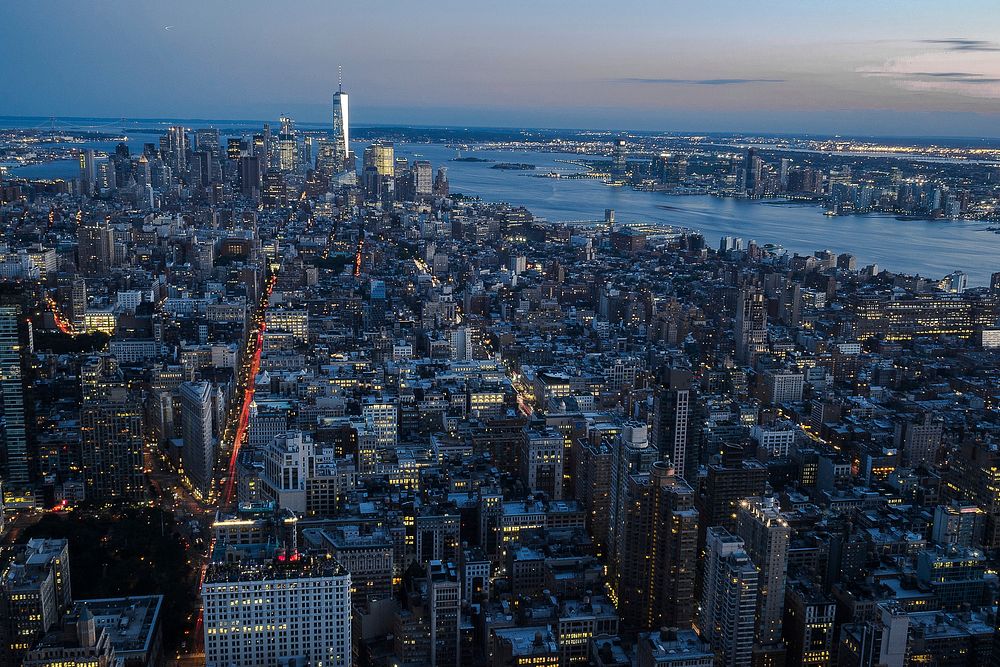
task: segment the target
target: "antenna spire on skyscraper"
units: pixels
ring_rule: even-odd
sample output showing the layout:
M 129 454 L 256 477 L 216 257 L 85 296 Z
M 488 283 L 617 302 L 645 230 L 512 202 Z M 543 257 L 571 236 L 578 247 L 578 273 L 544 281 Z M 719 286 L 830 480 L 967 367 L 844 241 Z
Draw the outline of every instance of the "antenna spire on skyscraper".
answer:
M 338 64 L 338 91 L 342 91 L 342 66 Z

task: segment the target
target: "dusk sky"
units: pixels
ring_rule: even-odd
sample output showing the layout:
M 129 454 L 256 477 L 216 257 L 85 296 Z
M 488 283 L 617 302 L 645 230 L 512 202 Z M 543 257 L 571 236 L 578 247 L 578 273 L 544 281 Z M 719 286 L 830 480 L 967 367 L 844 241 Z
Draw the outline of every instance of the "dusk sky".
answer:
M 337 65 L 343 65 L 353 122 L 482 126 L 842 133 L 917 135 L 1000 136 L 1000 15 L 995 0 L 895 0 L 820 2 L 812 0 L 677 2 L 670 0 L 595 2 L 504 1 L 487 3 L 466 1 L 270 2 L 256 1 L 85 2 L 40 0 L 36 2 L 5 2 L 0 13 L 0 115 L 219 118 L 263 119 L 287 113 L 302 121 L 328 121 L 330 95 L 337 85 Z

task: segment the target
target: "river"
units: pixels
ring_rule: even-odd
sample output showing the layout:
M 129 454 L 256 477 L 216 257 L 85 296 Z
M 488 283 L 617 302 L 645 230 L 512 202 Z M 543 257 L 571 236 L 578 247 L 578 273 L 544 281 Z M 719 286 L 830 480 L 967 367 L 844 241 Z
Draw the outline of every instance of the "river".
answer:
M 784 246 L 789 252 L 808 253 L 824 249 L 855 254 L 860 266 L 875 263 L 881 268 L 939 278 L 957 269 L 968 273 L 970 285 L 988 285 L 991 273 L 1000 270 L 1000 235 L 987 231 L 988 223 L 974 222 L 917 220 L 900 220 L 893 216 L 874 215 L 829 217 L 817 206 L 771 200 L 751 201 L 705 196 L 675 196 L 608 186 L 593 179 L 559 179 L 538 177 L 551 170 L 566 173 L 581 171 L 578 167 L 560 162 L 580 157 L 571 154 L 501 151 L 463 151 L 462 157 L 475 157 L 494 162 L 452 161 L 457 151 L 440 144 L 396 144 L 396 156 L 430 160 L 435 167 L 446 166 L 452 191 L 527 207 L 534 215 L 553 221 L 602 220 L 605 208 L 614 208 L 619 222 L 651 221 L 701 230 L 709 244 L 715 246 L 721 236 L 728 235 Z M 71 178 L 78 175 L 78 166 L 72 159 L 13 170 L 18 176 Z M 522 162 L 536 165 L 536 171 L 491 169 L 495 162 Z M 143 143 L 157 140 L 148 134 L 128 137 L 131 149 L 139 151 Z M 352 142 L 359 157 L 365 144 Z M 94 145 L 105 150 L 114 150 L 112 145 Z

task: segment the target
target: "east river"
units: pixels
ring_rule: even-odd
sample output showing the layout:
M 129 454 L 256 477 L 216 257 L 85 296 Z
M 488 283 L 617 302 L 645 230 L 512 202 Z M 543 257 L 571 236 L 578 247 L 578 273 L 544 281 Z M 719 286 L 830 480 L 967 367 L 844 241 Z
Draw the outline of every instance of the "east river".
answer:
M 967 272 L 972 285 L 989 284 L 990 274 L 1000 270 L 1000 235 L 987 231 L 988 223 L 955 221 L 901 220 L 889 215 L 825 216 L 818 206 L 771 200 L 748 201 L 704 195 L 678 196 L 608 186 L 595 179 L 540 178 L 548 172 L 573 173 L 584 169 L 565 162 L 581 157 L 569 154 L 499 151 L 462 151 L 461 157 L 474 157 L 493 162 L 454 161 L 456 150 L 441 144 L 396 144 L 397 156 L 430 160 L 435 167 L 447 167 L 452 192 L 525 206 L 536 216 L 552 221 L 602 220 L 606 208 L 615 209 L 618 222 L 652 222 L 701 230 L 708 244 L 716 246 L 721 236 L 728 235 L 783 246 L 787 251 L 807 254 L 824 249 L 855 254 L 859 266 L 875 263 L 885 269 L 939 278 L 957 269 Z M 17 176 L 71 178 L 78 175 L 78 166 L 72 159 L 13 170 Z M 534 171 L 492 169 L 498 161 L 536 164 Z M 143 141 L 155 141 L 155 137 L 141 135 L 130 137 L 130 148 L 140 152 Z M 113 145 L 95 144 L 98 149 L 113 150 Z M 358 142 L 355 149 L 359 157 L 365 144 Z

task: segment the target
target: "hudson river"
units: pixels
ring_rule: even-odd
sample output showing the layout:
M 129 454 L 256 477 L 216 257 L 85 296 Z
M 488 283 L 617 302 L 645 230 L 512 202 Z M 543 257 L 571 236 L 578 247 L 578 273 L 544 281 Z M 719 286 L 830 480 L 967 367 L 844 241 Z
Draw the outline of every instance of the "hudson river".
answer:
M 750 201 L 704 196 L 670 196 L 659 193 L 635 191 L 627 187 L 611 187 L 593 179 L 559 179 L 538 177 L 552 170 L 570 174 L 583 169 L 563 162 L 579 156 L 567 154 L 497 151 L 464 151 L 462 157 L 475 157 L 495 162 L 472 162 L 452 161 L 457 151 L 440 144 L 396 144 L 397 156 L 430 160 L 435 167 L 447 166 L 452 191 L 527 207 L 535 215 L 552 221 L 601 220 L 607 207 L 615 209 L 618 222 L 649 221 L 701 230 L 710 246 L 717 247 L 720 236 L 729 235 L 782 246 L 790 253 L 808 254 L 824 249 L 855 254 L 859 267 L 876 262 L 880 268 L 938 278 L 958 269 L 968 272 L 971 286 L 988 284 L 991 272 L 1000 271 L 1000 235 L 987 231 L 988 223 L 952 221 L 900 220 L 892 216 L 825 216 L 820 207 L 770 200 Z M 73 178 L 79 169 L 72 159 L 14 170 L 17 176 Z M 536 164 L 535 171 L 500 170 L 490 168 L 498 161 Z M 141 151 L 142 141 L 155 141 L 155 137 L 140 135 L 128 138 L 134 152 Z M 353 141 L 359 160 L 365 144 Z M 113 145 L 95 144 L 98 149 L 113 150 Z

